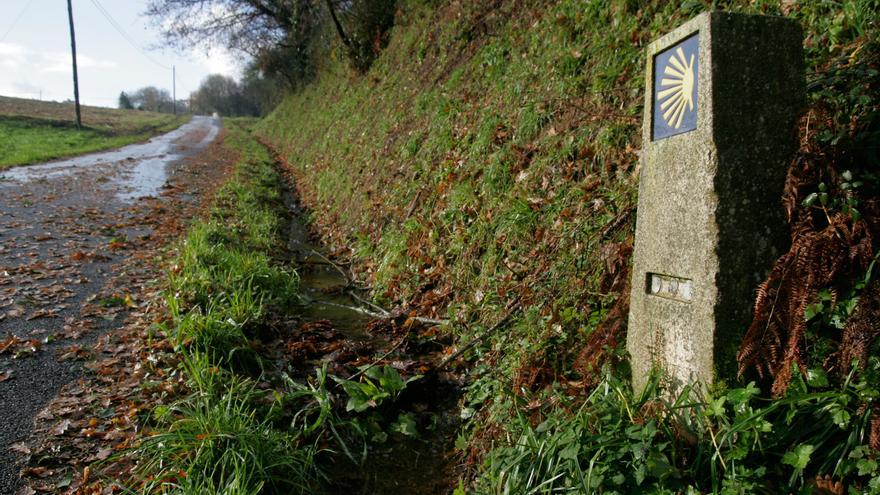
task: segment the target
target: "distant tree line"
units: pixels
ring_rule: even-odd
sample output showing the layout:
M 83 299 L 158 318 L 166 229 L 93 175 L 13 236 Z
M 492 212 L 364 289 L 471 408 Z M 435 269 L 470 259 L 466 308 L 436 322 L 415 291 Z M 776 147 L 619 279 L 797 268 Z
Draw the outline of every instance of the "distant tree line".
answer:
M 216 112 L 224 116 L 261 116 L 267 114 L 277 104 L 281 96 L 280 86 L 276 82 L 251 72 L 246 74 L 240 83 L 233 78 L 218 74 L 211 75 L 203 80 L 198 90 L 192 93 L 190 97 L 190 108 L 193 113 L 202 114 L 210 114 Z
M 165 113 L 173 113 L 175 104 L 170 93 L 166 90 L 157 88 L 153 86 L 147 86 L 130 93 L 124 91 L 120 93 L 118 100 L 118 107 L 122 109 L 131 109 Z M 181 113 L 186 111 L 186 107 L 185 103 L 179 101 L 177 111 Z
M 283 83 L 275 78 L 265 76 L 253 68 L 246 71 L 240 83 L 231 77 L 219 74 L 210 75 L 203 80 L 197 90 L 191 93 L 188 100 L 178 100 L 177 105 L 177 113 L 213 114 L 215 112 L 223 116 L 262 116 L 268 114 L 280 100 L 283 95 Z M 141 110 L 165 113 L 172 113 L 174 103 L 168 91 L 152 86 L 148 86 L 129 93 L 123 91 L 118 97 L 118 108 Z

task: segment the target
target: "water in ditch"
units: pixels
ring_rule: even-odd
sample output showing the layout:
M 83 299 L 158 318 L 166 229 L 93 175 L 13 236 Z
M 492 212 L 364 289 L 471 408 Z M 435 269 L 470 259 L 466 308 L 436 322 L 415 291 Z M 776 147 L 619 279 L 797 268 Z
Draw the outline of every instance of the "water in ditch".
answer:
M 384 442 L 370 442 L 362 462 L 354 462 L 342 455 L 335 456 L 335 464 L 323 466 L 327 479 L 323 494 L 382 495 L 430 495 L 449 494 L 457 484 L 459 459 L 454 452 L 454 439 L 460 425 L 458 406 L 459 385 L 440 374 L 431 374 L 426 378 L 411 383 L 395 403 L 378 408 L 373 414 L 385 415 L 385 420 L 407 412 L 418 418 L 418 436 L 412 437 L 390 434 Z M 289 249 L 298 267 L 301 288 L 308 301 L 303 317 L 306 322 L 328 320 L 337 331 L 353 341 L 371 342 L 382 355 L 394 345 L 383 337 L 370 335 L 366 326 L 376 318 L 354 308 L 377 311 L 362 304 L 366 294 L 360 294 L 360 300 L 352 295 L 344 268 L 332 264 L 322 253 L 322 246 L 311 238 L 306 222 L 306 214 L 291 194 L 284 198 L 293 216 L 289 231 Z M 404 346 L 388 357 L 398 361 L 430 359 L 434 357 L 407 354 Z

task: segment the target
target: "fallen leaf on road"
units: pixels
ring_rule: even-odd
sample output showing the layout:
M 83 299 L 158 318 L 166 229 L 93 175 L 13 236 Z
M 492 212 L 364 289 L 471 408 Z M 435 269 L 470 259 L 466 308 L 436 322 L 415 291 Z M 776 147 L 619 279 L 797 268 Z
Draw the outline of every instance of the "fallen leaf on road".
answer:
M 71 424 L 71 420 L 65 419 L 58 424 L 54 429 L 53 427 L 52 433 L 57 436 L 63 435 L 69 428 Z
M 10 445 L 9 450 L 25 455 L 30 455 L 31 451 L 24 442 L 21 442 Z
M 137 308 L 138 306 L 130 294 L 126 294 L 122 303 L 126 306 L 130 308 Z
M 90 352 L 86 349 L 81 346 L 77 345 L 73 345 L 68 347 L 64 349 L 64 353 L 57 359 L 61 362 L 74 359 L 86 359 L 90 356 Z
M 22 476 L 35 476 L 39 478 L 44 478 L 54 473 L 53 471 L 46 467 L 28 467 L 22 470 Z
M 6 339 L 0 342 L 0 355 L 6 351 L 11 347 L 21 341 L 16 335 L 9 334 Z
M 40 318 L 49 317 L 56 317 L 57 313 L 54 309 L 50 310 L 40 309 L 35 312 L 26 318 L 27 321 L 29 321 Z
M 13 355 L 14 360 L 28 355 L 35 354 L 39 350 L 42 345 L 41 341 L 34 339 L 30 339 L 32 340 L 22 341 L 23 345 L 18 347 Z
M 0 382 L 4 382 L 10 379 L 14 371 L 10 370 L 5 370 L 7 371 L 0 371 Z
M 102 461 L 106 459 L 113 453 L 113 449 L 104 449 L 100 451 L 95 455 L 95 459 L 99 461 Z

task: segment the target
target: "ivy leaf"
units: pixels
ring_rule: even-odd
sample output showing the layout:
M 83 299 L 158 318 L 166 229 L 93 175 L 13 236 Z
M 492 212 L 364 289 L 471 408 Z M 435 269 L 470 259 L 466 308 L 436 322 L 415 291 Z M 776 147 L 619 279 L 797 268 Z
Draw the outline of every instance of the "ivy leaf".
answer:
M 713 416 L 719 417 L 725 415 L 725 410 L 724 405 L 726 401 L 727 397 L 726 396 L 722 396 L 717 399 L 711 402 L 706 412 L 708 415 Z
M 737 388 L 727 393 L 727 397 L 733 405 L 736 412 L 744 412 L 750 400 L 760 393 L 760 389 L 756 387 L 755 382 L 751 382 L 744 388 Z
M 878 466 L 877 462 L 875 460 L 867 458 L 863 458 L 858 461 L 856 466 L 857 466 L 859 476 L 865 476 L 871 474 L 875 472 Z
M 802 470 L 806 467 L 810 460 L 811 455 L 815 449 L 813 445 L 807 444 L 801 444 L 796 447 L 794 451 L 790 451 L 785 454 L 782 459 L 782 463 L 793 466 L 795 469 Z
M 391 425 L 391 431 L 399 433 L 413 438 L 418 437 L 418 431 L 414 415 L 411 413 L 401 413 L 396 422 Z
M 822 313 L 824 306 L 821 302 L 817 302 L 806 307 L 804 313 L 804 317 L 805 321 L 809 321 L 813 319 L 817 315 Z
M 803 201 L 801 205 L 807 207 L 811 206 L 815 203 L 818 198 L 818 193 L 813 193 L 809 194 Z
M 850 420 L 850 414 L 846 410 L 842 408 L 837 408 L 832 414 L 832 420 L 838 427 L 842 428 L 846 428 Z
M 807 382 L 811 387 L 825 387 L 829 385 L 829 381 L 825 372 L 825 371 L 819 368 L 809 369 L 806 376 Z

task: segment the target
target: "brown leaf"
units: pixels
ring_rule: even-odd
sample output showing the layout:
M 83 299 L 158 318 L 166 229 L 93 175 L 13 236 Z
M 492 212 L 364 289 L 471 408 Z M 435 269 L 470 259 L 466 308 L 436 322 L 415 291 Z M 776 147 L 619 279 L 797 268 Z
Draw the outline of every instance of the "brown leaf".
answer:
M 40 309 L 35 312 L 26 318 L 27 321 L 29 321 L 40 318 L 49 317 L 57 317 L 57 313 L 53 308 L 52 310 Z
M 14 335 L 10 334 L 2 341 L 0 341 L 0 355 L 6 351 L 11 347 L 16 344 L 20 342 L 20 339 Z
M 65 419 L 59 423 L 56 427 L 52 429 L 52 434 L 56 436 L 64 435 L 69 428 L 71 424 L 71 420 Z
M 19 442 L 9 446 L 9 450 L 25 455 L 30 455 L 31 451 L 29 447 L 23 442 Z
M 4 371 L 0 371 L 0 382 L 4 382 L 8 380 L 12 377 L 13 371 L 14 370 L 6 370 Z

